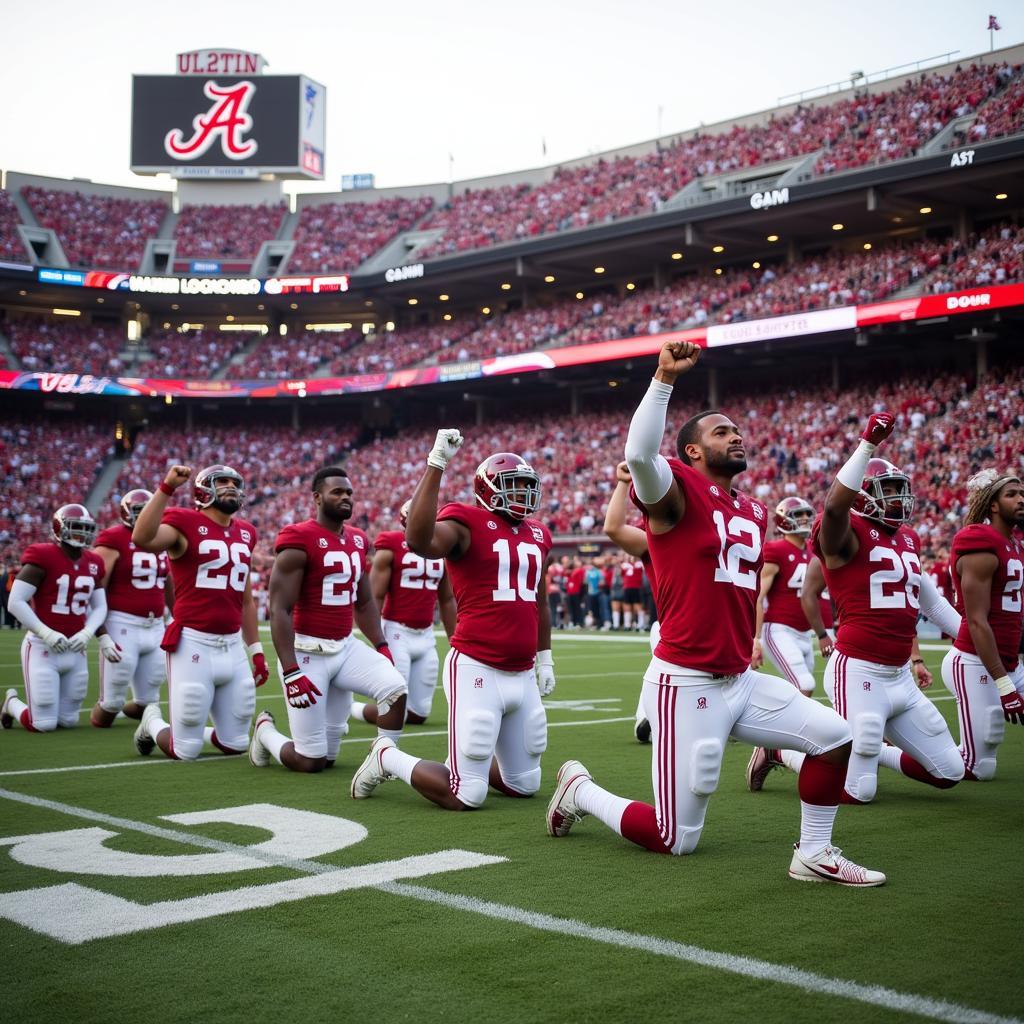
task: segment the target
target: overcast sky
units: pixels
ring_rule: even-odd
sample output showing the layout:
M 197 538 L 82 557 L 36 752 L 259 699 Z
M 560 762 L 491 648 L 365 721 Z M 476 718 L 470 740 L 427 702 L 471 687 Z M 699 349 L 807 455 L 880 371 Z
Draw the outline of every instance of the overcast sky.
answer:
M 328 86 L 326 180 L 320 187 L 337 190 L 342 173 L 374 172 L 379 186 L 448 180 L 450 152 L 456 180 L 550 163 L 775 106 L 781 96 L 847 78 L 854 68 L 868 73 L 956 50 L 964 57 L 989 50 L 988 15 L 998 15 L 997 48 L 1024 40 L 1024 6 L 1004 0 L 869 0 L 770 5 L 746 0 L 693 4 L 675 0 L 524 0 L 500 5 L 481 0 L 374 0 L 205 2 L 136 0 L 107 16 L 104 7 L 65 0 L 9 4 L 3 15 L 5 45 L 0 70 L 0 168 L 125 184 L 154 185 L 128 171 L 131 74 L 173 74 L 175 53 L 210 46 L 254 50 L 269 60 L 268 74 L 304 73 Z

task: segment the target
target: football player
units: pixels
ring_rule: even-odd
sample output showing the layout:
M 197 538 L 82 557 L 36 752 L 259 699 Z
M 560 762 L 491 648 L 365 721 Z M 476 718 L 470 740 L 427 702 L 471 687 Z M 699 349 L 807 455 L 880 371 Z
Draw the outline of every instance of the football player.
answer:
M 644 707 L 652 728 L 652 777 L 655 805 L 624 799 L 598 786 L 580 761 L 564 762 L 546 815 L 550 835 L 563 837 L 588 813 L 617 833 L 648 850 L 679 855 L 695 850 L 704 824 L 708 801 L 718 784 L 725 743 L 730 735 L 754 744 L 785 737 L 784 744 L 808 753 L 800 778 L 801 816 L 800 839 L 792 855 L 788 874 L 797 880 L 865 887 L 884 884 L 885 875 L 856 865 L 830 843 L 850 750 L 850 729 L 834 711 L 808 699 L 782 679 L 749 669 L 767 515 L 765 506 L 732 488 L 733 479 L 748 467 L 741 432 L 728 416 L 716 411 L 700 412 L 684 423 L 677 438 L 678 458 L 667 460 L 659 454 L 674 382 L 697 363 L 701 349 L 689 342 L 666 342 L 660 351 L 657 372 L 630 425 L 625 448 L 636 501 L 643 514 L 648 545 L 657 574 L 661 637 L 644 679 Z
M 52 541 L 28 545 L 22 557 L 22 567 L 13 583 L 9 597 L 9 610 L 28 631 L 20 647 L 26 701 L 19 700 L 15 688 L 7 689 L 0 713 L 0 724 L 8 729 L 17 721 L 30 732 L 45 732 L 77 726 L 88 683 L 87 644 L 103 623 L 108 613 L 103 585 L 103 560 L 89 549 L 96 537 L 97 525 L 85 506 L 75 503 L 61 506 L 51 519 Z M 110 638 L 101 639 L 100 646 L 105 658 L 113 654 Z
M 298 772 L 319 772 L 336 762 L 342 737 L 346 731 L 354 691 L 376 700 L 378 735 L 397 741 L 401 734 L 406 710 L 406 683 L 398 672 L 381 627 L 380 614 L 369 584 L 370 544 L 364 531 L 346 524 L 353 511 L 353 488 L 345 468 L 330 466 L 318 469 L 311 482 L 316 518 L 284 527 L 277 536 L 270 585 L 271 630 L 286 698 L 291 739 L 276 728 L 272 715 L 265 710 L 258 716 L 249 749 L 250 760 L 256 768 L 268 765 L 271 759 Z M 354 621 L 376 650 L 366 646 L 352 632 Z
M 656 577 L 650 557 L 645 531 L 627 522 L 627 503 L 631 481 L 628 464 L 624 460 L 616 466 L 616 485 L 607 506 L 603 532 L 632 559 L 639 559 L 650 580 L 656 604 L 657 600 Z M 651 729 L 643 707 L 643 695 L 641 691 L 634 722 L 634 735 L 639 743 L 650 743 Z M 650 643 L 652 654 L 660 639 L 660 627 L 658 621 L 653 621 L 650 631 Z
M 351 781 L 351 795 L 357 799 L 369 797 L 381 782 L 396 776 L 442 808 L 465 811 L 483 805 L 489 785 L 512 797 L 529 797 L 538 791 L 541 780 L 541 756 L 547 744 L 547 722 L 541 699 L 555 687 L 548 604 L 541 590 L 552 542 L 548 529 L 532 517 L 539 506 L 541 485 L 536 471 L 516 453 L 494 453 L 480 464 L 474 478 L 475 506 L 451 502 L 438 510 L 438 494 L 443 473 L 463 441 L 457 429 L 441 429 L 427 460 L 427 467 L 414 493 L 406 528 L 408 548 L 425 558 L 445 558 L 458 606 L 457 624 L 442 671 L 448 706 L 448 758 L 444 764 L 417 759 L 397 749 L 389 737 L 379 737 Z
M 114 657 L 101 659 L 99 666 L 99 699 L 92 709 L 90 721 L 94 727 L 109 728 L 120 710 L 129 718 L 140 719 L 146 705 L 159 702 L 159 691 L 165 677 L 164 657 L 160 645 L 163 633 L 165 604 L 170 605 L 167 554 L 139 550 L 130 538 L 137 516 L 153 495 L 146 489 L 131 489 L 123 496 L 119 504 L 119 523 L 102 531 L 96 541 L 96 552 L 103 560 L 105 568 L 104 585 L 107 597 L 108 612 L 99 641 L 104 645 L 103 635 L 107 635 L 114 644 Z M 134 699 L 125 703 L 129 685 Z
M 918 649 L 916 630 L 919 610 L 944 631 L 956 635 L 961 619 L 921 569 L 919 539 L 908 524 L 915 504 L 909 478 L 896 466 L 874 454 L 894 429 L 895 417 L 885 411 L 870 415 L 857 450 L 840 470 L 826 496 L 824 512 L 812 530 L 812 546 L 822 562 L 828 587 L 837 605 L 840 623 L 835 648 L 825 668 L 824 690 L 835 708 L 850 725 L 854 741 L 845 784 L 844 802 L 867 803 L 875 797 L 879 764 L 937 788 L 951 788 L 964 777 L 964 764 L 942 716 L 922 692 L 932 680 Z M 803 774 L 806 764 L 798 752 L 766 748 L 748 763 L 748 787 L 756 791 L 771 767 L 780 763 Z
M 1024 726 L 1024 668 L 1017 658 L 1024 628 L 1024 547 L 1015 531 L 1024 527 L 1024 487 L 1018 477 L 988 469 L 975 474 L 968 482 L 969 503 L 966 524 L 954 537 L 950 562 L 954 586 L 965 614 L 953 645 L 942 662 L 942 681 L 956 698 L 960 728 L 960 750 L 968 780 L 989 780 L 995 776 L 997 749 L 1005 734 L 1005 721 Z
M 782 538 L 764 544 L 764 562 L 760 577 L 760 591 L 756 607 L 755 630 L 751 668 L 761 668 L 765 653 L 782 676 L 809 697 L 815 688 L 812 636 L 800 599 L 810 556 L 806 545 L 814 518 L 813 507 L 803 498 L 787 497 L 777 504 L 774 514 L 775 527 Z
M 134 738 L 138 753 L 148 756 L 157 745 L 168 757 L 191 761 L 199 757 L 205 738 L 226 755 L 246 752 L 255 704 L 255 688 L 267 682 L 268 671 L 258 631 L 257 613 L 249 579 L 257 535 L 255 527 L 237 515 L 244 502 L 244 480 L 232 467 L 217 463 L 197 472 L 192 487 L 193 508 L 168 507 L 171 496 L 192 477 L 189 466 L 173 465 L 155 493 L 138 514 L 131 539 L 139 550 L 169 555 L 175 596 L 173 616 L 160 644 L 166 656 L 169 722 L 162 720 L 158 704 L 147 704 Z M 215 724 L 211 733 L 204 729 L 210 716 Z
M 383 531 L 376 539 L 370 577 L 371 590 L 381 610 L 381 624 L 395 660 L 395 665 L 405 680 L 408 688 L 406 718 L 407 724 L 423 724 L 430 712 L 438 679 L 439 660 L 433 632 L 434 609 L 438 608 L 446 634 L 450 638 L 455 629 L 456 607 L 450 583 L 445 572 L 443 559 L 427 559 L 409 550 L 403 534 L 411 501 L 406 501 L 400 509 L 399 518 L 403 530 Z M 351 717 L 377 724 L 376 705 L 353 702 Z

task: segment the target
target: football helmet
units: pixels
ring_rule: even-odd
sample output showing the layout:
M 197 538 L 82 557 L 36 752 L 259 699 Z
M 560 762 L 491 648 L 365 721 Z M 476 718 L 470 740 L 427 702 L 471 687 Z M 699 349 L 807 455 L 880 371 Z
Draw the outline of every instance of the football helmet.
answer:
M 401 506 L 399 512 L 399 517 L 400 523 L 403 528 L 407 525 L 408 516 L 411 508 L 411 499 L 407 499 Z
M 231 467 L 223 464 L 216 464 L 204 468 L 197 473 L 193 485 L 193 500 L 197 509 L 204 509 L 212 506 L 217 499 L 217 483 L 221 481 L 231 481 L 237 491 L 240 508 L 244 501 L 244 481 L 240 473 Z
M 875 457 L 868 461 L 860 491 L 854 500 L 852 512 L 890 527 L 895 528 L 909 521 L 913 513 L 916 501 L 909 478 L 894 464 L 884 459 Z M 885 494 L 887 488 L 891 493 Z
M 124 494 L 119 503 L 119 517 L 122 524 L 130 528 L 134 526 L 139 514 L 143 508 L 153 496 L 152 492 L 145 489 L 137 488 L 131 490 Z
M 815 514 L 812 506 L 804 499 L 792 496 L 782 499 L 777 505 L 774 512 L 775 526 L 779 533 L 786 535 L 801 535 L 805 536 L 810 533 Z
M 517 454 L 505 452 L 491 455 L 480 464 L 476 471 L 473 484 L 476 500 L 488 511 L 497 512 L 519 521 L 536 512 L 540 505 L 541 488 L 540 479 L 533 467 Z
M 51 522 L 52 535 L 58 543 L 78 548 L 88 548 L 92 546 L 97 534 L 97 524 L 84 505 L 76 503 L 62 505 L 54 512 Z

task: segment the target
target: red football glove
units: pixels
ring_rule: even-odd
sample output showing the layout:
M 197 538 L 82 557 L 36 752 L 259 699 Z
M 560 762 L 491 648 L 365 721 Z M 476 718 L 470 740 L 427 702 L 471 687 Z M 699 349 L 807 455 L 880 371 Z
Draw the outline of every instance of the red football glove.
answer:
M 1024 699 L 1019 693 L 1015 692 L 1000 697 L 1005 720 L 1010 723 L 1015 724 L 1024 725 Z
M 873 413 L 869 418 L 865 428 L 860 436 L 871 444 L 878 445 L 888 438 L 892 432 L 895 424 L 895 416 L 889 412 Z
M 393 665 L 395 664 L 393 655 L 386 641 L 376 646 L 377 651 L 386 657 Z
M 252 659 L 252 671 L 254 683 L 257 688 L 265 684 L 269 678 L 269 671 L 265 656 L 261 653 L 256 653 Z
M 306 675 L 296 667 L 285 674 L 284 679 L 286 698 L 289 704 L 296 709 L 302 709 L 316 704 L 316 697 L 322 696 L 321 692 Z

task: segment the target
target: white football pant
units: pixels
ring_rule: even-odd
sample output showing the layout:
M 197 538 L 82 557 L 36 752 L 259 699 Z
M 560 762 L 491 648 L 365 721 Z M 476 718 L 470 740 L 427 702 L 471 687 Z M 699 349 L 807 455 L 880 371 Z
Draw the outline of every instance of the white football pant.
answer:
M 22 670 L 32 729 L 41 732 L 53 731 L 58 727 L 71 728 L 78 726 L 81 708 L 88 686 L 88 664 L 85 652 L 67 652 L 56 654 L 29 631 L 23 640 L 21 647 Z
M 393 621 L 382 619 L 381 626 L 395 660 L 395 666 L 406 682 L 408 688 L 407 710 L 425 719 L 430 713 L 438 678 L 439 660 L 432 626 L 421 629 L 415 629 Z
M 165 678 L 165 658 L 160 646 L 164 630 L 162 618 L 145 618 L 121 612 L 109 612 L 105 624 L 106 630 L 121 650 L 121 662 L 109 662 L 103 657 L 99 657 L 99 704 L 106 712 L 117 713 L 122 709 L 127 700 L 127 691 L 130 685 L 134 700 L 141 705 L 159 702 L 160 688 Z
M 762 644 L 763 652 L 782 676 L 806 695 L 811 695 L 815 690 L 813 636 L 813 631 L 799 631 L 780 623 L 764 622 L 762 632 Z

